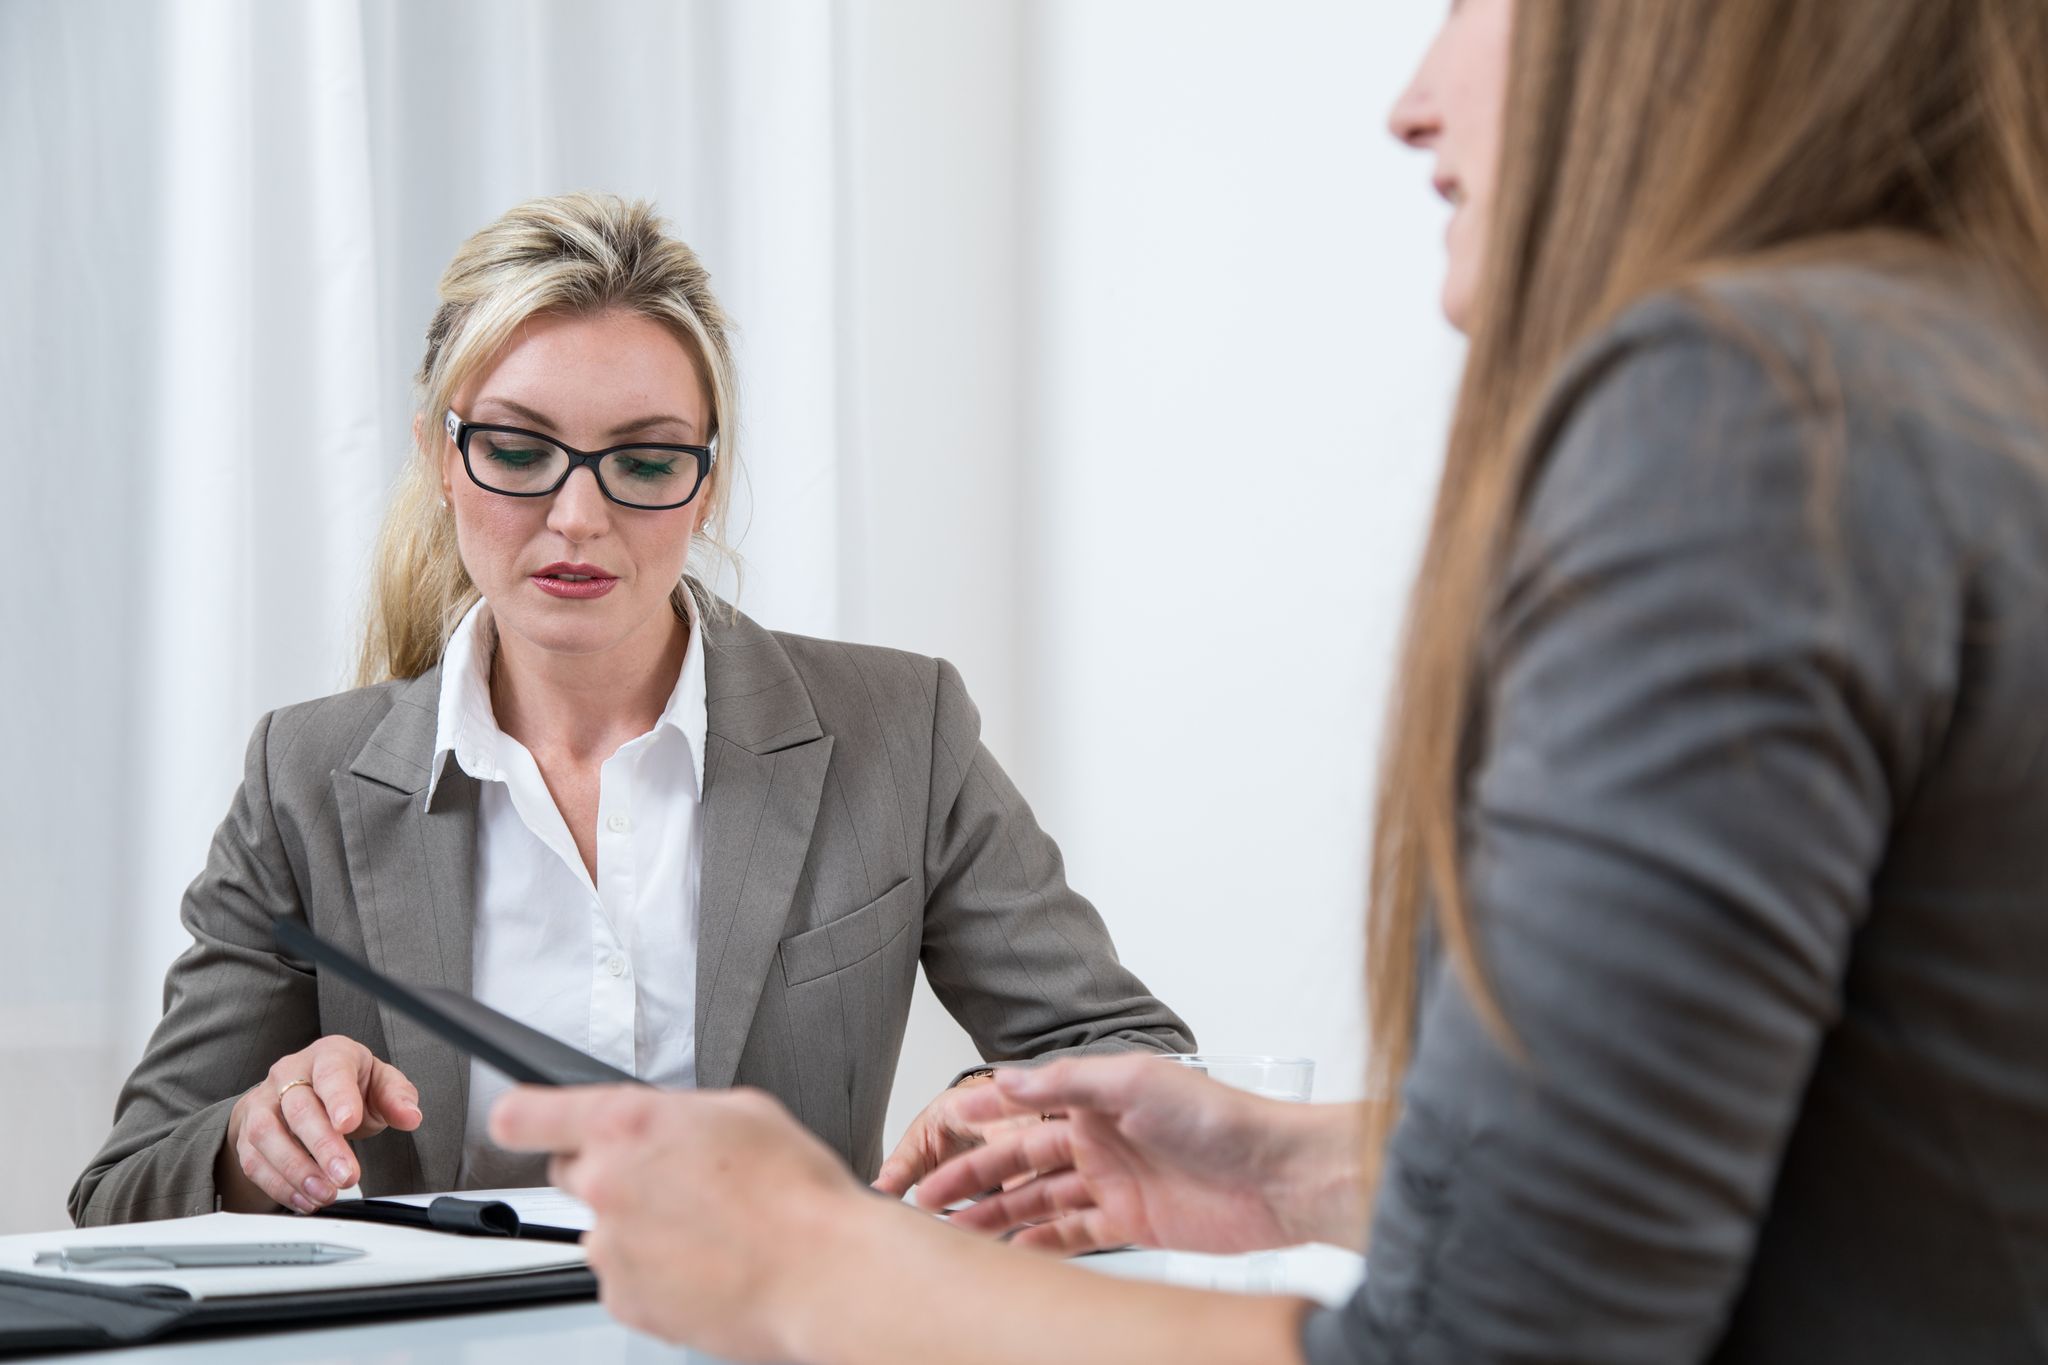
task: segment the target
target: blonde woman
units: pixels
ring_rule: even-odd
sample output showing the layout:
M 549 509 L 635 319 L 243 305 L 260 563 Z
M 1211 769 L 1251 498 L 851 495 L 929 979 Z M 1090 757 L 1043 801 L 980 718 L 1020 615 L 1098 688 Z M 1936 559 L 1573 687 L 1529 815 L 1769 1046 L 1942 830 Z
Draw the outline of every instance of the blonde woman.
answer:
M 1082 1060 L 1002 1073 L 971 1110 L 1067 1117 L 1015 1127 L 924 1182 L 927 1205 L 1011 1185 L 953 1221 L 1062 1251 L 1127 1241 L 1224 1251 L 1316 1239 L 1356 1244 L 1370 1221 L 1369 1275 L 1347 1307 L 1134 1285 L 1045 1262 L 859 1196 L 826 1154 L 760 1097 L 517 1091 L 494 1116 L 503 1139 L 562 1152 L 559 1175 L 598 1209 L 590 1259 L 621 1318 L 733 1358 L 812 1362 L 1819 1362 L 2048 1360 L 2048 291 L 2048 7 L 2035 0 L 1459 0 L 1393 121 L 1454 207 L 1444 305 L 1472 342 L 1410 637 L 1379 814 L 1369 970 L 1379 1106 L 1281 1106 L 1138 1059 Z
M 366 1194 L 538 1183 L 543 1162 L 496 1148 L 484 1125 L 503 1078 L 271 947 L 270 920 L 292 915 L 404 981 L 457 988 L 662 1087 L 749 1085 L 774 1093 L 863 1179 L 876 1175 L 886 1107 L 918 966 L 990 1060 L 1109 1048 L 1186 1050 L 1187 1028 L 1119 964 L 1100 918 L 1064 881 L 1057 851 L 979 740 L 977 714 L 950 665 L 910 654 L 771 633 L 706 592 L 687 571 L 692 550 L 718 552 L 735 465 L 734 377 L 724 318 L 700 262 L 641 204 L 577 194 L 525 204 L 471 238 L 446 272 L 418 378 L 415 454 L 387 517 L 357 690 L 272 713 L 256 727 L 242 787 L 182 908 L 195 945 L 170 969 L 163 1019 L 121 1096 L 112 1134 L 71 1194 L 82 1224 L 280 1206 L 311 1212 L 358 1183 Z M 939 1096 L 907 1133 L 885 1178 L 902 1187 L 974 1136 L 950 1119 L 972 1082 Z

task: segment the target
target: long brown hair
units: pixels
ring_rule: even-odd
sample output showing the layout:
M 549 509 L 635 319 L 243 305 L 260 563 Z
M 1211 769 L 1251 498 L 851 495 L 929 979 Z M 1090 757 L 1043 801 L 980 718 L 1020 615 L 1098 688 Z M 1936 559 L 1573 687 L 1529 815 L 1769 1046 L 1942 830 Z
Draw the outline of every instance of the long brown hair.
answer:
M 1476 316 L 1427 547 L 1413 595 L 1377 796 L 1367 942 L 1371 1063 L 1368 1168 L 1375 1171 L 1398 1113 L 1398 1090 L 1413 1048 L 1419 990 L 1418 954 L 1430 925 L 1465 988 L 1505 1043 L 1514 1038 L 1491 993 L 1461 880 L 1458 822 L 1480 634 L 1524 490 L 1544 452 L 1532 425 L 1548 384 L 1573 347 L 1644 296 L 1789 253 L 1847 257 L 1907 238 L 1994 273 L 2018 299 L 2048 300 L 2048 103 L 2038 83 L 2048 66 L 2048 3 L 2027 0 L 1517 0 L 1497 187 Z

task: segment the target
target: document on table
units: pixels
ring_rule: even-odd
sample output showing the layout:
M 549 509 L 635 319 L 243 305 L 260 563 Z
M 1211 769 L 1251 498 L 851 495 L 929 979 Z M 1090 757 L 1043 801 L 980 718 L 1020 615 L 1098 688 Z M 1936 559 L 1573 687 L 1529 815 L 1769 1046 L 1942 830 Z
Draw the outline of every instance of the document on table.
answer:
M 1095 1254 L 1076 1258 L 1075 1264 L 1099 1273 L 1208 1290 L 1258 1294 L 1289 1294 L 1309 1298 L 1331 1307 L 1343 1304 L 1366 1275 L 1366 1260 L 1357 1253 L 1320 1244 L 1262 1252 L 1224 1255 L 1140 1249 Z
M 583 1247 L 575 1243 L 455 1235 L 420 1229 L 292 1216 L 218 1213 L 191 1218 L 0 1236 L 0 1270 L 102 1286 L 166 1285 L 203 1299 L 473 1279 L 585 1265 Z M 136 1271 L 87 1271 L 35 1265 L 35 1253 L 72 1247 L 315 1241 L 357 1248 L 367 1253 L 358 1259 L 326 1265 L 231 1267 Z
M 554 1187 L 530 1187 L 505 1189 L 452 1191 L 433 1193 L 379 1196 L 383 1201 L 425 1207 L 444 1195 L 476 1202 L 501 1202 L 511 1207 L 522 1223 L 586 1231 L 592 1229 L 594 1217 L 589 1205 Z

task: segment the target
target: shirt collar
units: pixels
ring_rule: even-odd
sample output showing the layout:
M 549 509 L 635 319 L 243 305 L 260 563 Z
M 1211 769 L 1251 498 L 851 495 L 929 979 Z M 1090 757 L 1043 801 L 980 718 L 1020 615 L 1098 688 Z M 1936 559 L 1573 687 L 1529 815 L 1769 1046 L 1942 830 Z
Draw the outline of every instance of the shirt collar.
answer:
M 451 756 L 464 772 L 480 781 L 503 780 L 498 748 L 506 739 L 496 722 L 489 691 L 489 672 L 493 649 L 487 603 L 480 600 L 467 612 L 450 637 L 443 654 L 436 715 L 436 731 L 423 807 L 428 809 Z M 655 726 L 673 729 L 688 744 L 698 797 L 702 800 L 708 716 L 705 661 L 700 612 L 693 592 L 683 593 L 690 632 L 685 657 L 676 683 Z
M 707 684 L 703 626 L 695 593 L 686 586 L 682 594 L 690 630 L 685 657 L 675 686 L 657 724 L 669 726 L 682 736 L 689 746 L 698 798 L 702 800 L 708 725 Z

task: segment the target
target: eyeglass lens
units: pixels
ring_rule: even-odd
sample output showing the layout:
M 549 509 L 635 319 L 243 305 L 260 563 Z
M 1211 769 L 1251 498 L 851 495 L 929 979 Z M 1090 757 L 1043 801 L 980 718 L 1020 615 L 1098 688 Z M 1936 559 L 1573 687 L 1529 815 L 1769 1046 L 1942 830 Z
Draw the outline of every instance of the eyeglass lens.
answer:
M 550 492 L 562 479 L 571 459 L 561 447 L 541 438 L 510 432 L 471 430 L 468 443 L 468 465 L 473 478 L 488 490 L 516 496 Z M 604 490 L 617 501 L 638 507 L 659 508 L 683 502 L 694 493 L 700 474 L 698 459 L 685 452 L 647 447 L 631 447 L 610 452 L 601 459 L 597 472 Z

